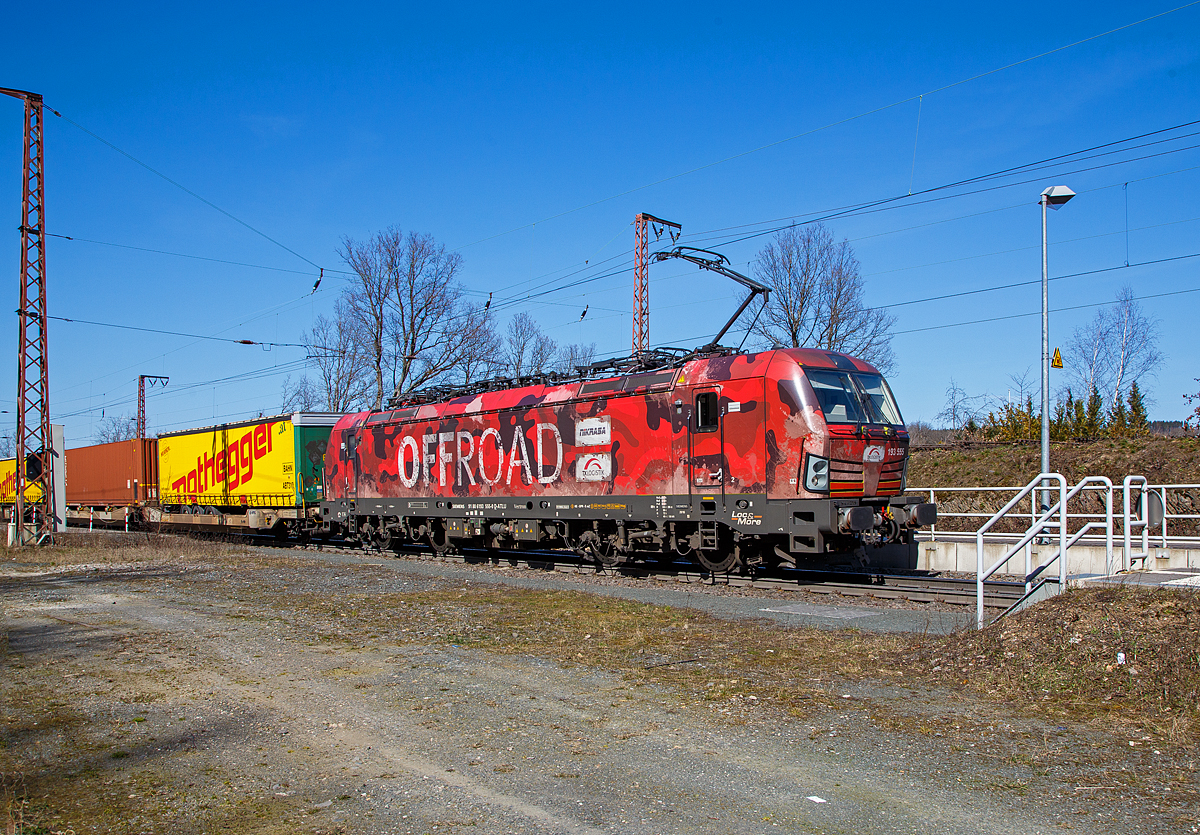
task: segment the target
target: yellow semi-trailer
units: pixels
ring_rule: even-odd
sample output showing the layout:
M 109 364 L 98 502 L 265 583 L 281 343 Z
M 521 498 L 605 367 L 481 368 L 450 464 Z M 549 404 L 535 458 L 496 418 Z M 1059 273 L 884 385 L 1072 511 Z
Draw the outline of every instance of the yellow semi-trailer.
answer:
M 340 414 L 303 412 L 159 435 L 158 447 L 160 521 L 197 527 L 295 528 L 323 498 L 323 471 L 325 450 L 331 429 Z
M 11 458 L 0 460 L 0 505 L 7 507 L 15 504 L 16 488 L 16 458 Z M 25 495 L 27 501 L 39 501 L 41 496 L 41 490 L 39 484 L 26 482 Z

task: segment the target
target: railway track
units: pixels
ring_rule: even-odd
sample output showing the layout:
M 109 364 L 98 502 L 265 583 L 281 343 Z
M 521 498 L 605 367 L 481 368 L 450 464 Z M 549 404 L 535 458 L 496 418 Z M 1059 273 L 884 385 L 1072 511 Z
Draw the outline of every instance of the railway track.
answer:
M 294 548 L 332 553 L 364 554 L 472 565 L 508 566 L 538 571 L 552 571 L 566 574 L 618 576 L 695 584 L 747 588 L 803 591 L 834 596 L 908 600 L 912 602 L 972 606 L 977 602 L 976 582 L 972 579 L 941 576 L 929 573 L 920 574 L 838 570 L 786 569 L 758 572 L 750 576 L 710 574 L 686 563 L 624 565 L 612 568 L 602 567 L 568 553 L 533 551 L 510 553 L 471 549 L 462 553 L 440 556 L 430 550 L 407 546 L 387 551 L 371 550 L 333 543 L 290 545 Z M 1006 609 L 1024 595 L 1024 586 L 1021 582 L 987 581 L 984 586 L 985 608 Z M 280 543 L 273 540 L 268 545 L 279 547 Z

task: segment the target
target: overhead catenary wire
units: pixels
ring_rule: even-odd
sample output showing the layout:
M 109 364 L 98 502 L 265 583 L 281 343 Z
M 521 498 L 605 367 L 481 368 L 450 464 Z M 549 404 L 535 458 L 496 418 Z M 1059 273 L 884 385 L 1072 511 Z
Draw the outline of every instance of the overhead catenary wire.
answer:
M 1041 311 L 1032 311 L 1023 313 L 991 317 L 968 321 L 949 323 L 893 332 L 893 335 L 902 335 L 971 325 L 982 324 L 1028 317 L 1041 316 Z M 1133 302 L 1184 295 L 1200 292 L 1200 287 L 1139 296 L 1132 298 Z M 1056 313 L 1107 306 L 1119 303 L 1119 301 L 1111 301 L 1082 304 L 1051 309 L 1049 312 Z
M 1080 156 L 1095 151 L 1200 124 L 1200 120 L 1194 120 L 1093 146 L 1027 163 L 935 186 L 915 192 L 842 206 L 810 211 L 743 224 L 700 231 L 688 234 L 689 239 L 695 240 L 695 235 L 713 235 L 720 232 L 732 232 L 770 224 L 786 224 L 770 231 L 777 231 L 798 220 L 813 215 L 825 215 L 889 202 L 902 201 L 908 198 L 1029 172 L 1033 170 L 1081 161 L 1087 157 Z M 1166 138 L 1142 145 L 1108 151 L 1089 158 L 1134 150 L 1200 135 L 1200 131 L 1181 136 Z M 905 205 L 921 205 L 931 201 L 919 201 Z M 1137 161 L 1144 158 L 1120 162 Z M 947 199 L 961 195 L 950 195 Z
M 102 137 L 53 108 L 49 108 L 52 113 L 113 150 L 194 198 L 259 236 L 319 270 L 321 266 L 274 238 L 238 217 L 129 153 L 112 142 Z
M 893 331 L 892 336 L 911 334 L 958 327 L 1040 316 L 1040 310 L 1021 313 L 983 318 L 974 320 L 934 325 L 900 331 Z M 1184 295 L 1200 292 L 1200 287 L 1132 297 L 1133 302 Z M 1048 312 L 1055 313 L 1109 306 L 1119 303 L 1118 299 L 1054 308 Z M 707 339 L 708 335 L 697 335 L 658 343 L 655 347 L 666 347 L 692 343 L 702 339 Z M 1125 269 L 1123 265 L 1112 269 Z M 1200 257 L 1200 253 L 1194 256 L 1185 257 Z
M 908 195 L 882 199 L 841 210 L 833 210 L 825 214 L 808 218 L 804 223 L 821 222 L 837 218 L 856 217 L 913 206 L 924 205 L 951 199 L 955 199 L 1042 182 L 1043 176 L 1029 179 L 951 194 L 941 195 L 918 201 L 906 202 Z M 1099 165 L 1057 172 L 1054 176 L 1066 176 L 1109 168 L 1200 148 L 1199 144 L 1129 159 L 1115 161 Z M 722 245 L 739 243 L 788 229 L 794 222 L 723 240 Z M 915 193 L 911 196 L 916 196 L 942 190 L 943 186 Z
M 685 235 L 688 241 L 705 241 L 714 246 L 727 246 L 785 230 L 803 218 L 804 224 L 839 218 L 855 217 L 902 208 L 918 206 L 1021 186 L 1040 181 L 1040 177 L 948 194 L 940 194 L 921 200 L 910 200 L 909 197 L 920 197 L 966 185 L 983 183 L 991 179 L 1002 179 L 1035 170 L 1034 166 L 1047 165 L 1046 160 L 1040 160 L 920 190 L 910 195 L 899 195 L 823 210 L 819 210 L 727 229 L 742 229 L 765 223 L 781 224 L 736 236 L 701 237 L 708 233 L 702 232 Z M 1077 161 L 1070 159 L 1100 149 L 1199 124 L 1200 120 L 1195 120 L 1104 143 L 1046 159 L 1056 161 L 1050 167 Z M 559 286 L 525 293 L 503 301 L 502 307 L 510 307 L 519 303 L 631 271 L 631 266 L 597 276 L 586 276 Z M 1065 176 L 1117 166 L 1200 148 L 1199 144 L 1097 165 L 1057 172 L 1055 176 Z M 1148 143 L 1144 147 L 1200 134 L 1195 133 Z M 582 269 L 555 280 L 560 281 L 588 270 Z M 1104 154 L 1125 152 L 1137 148 L 1126 148 Z
M 902 301 L 866 308 L 868 310 L 880 310 L 950 299 L 1027 286 L 1040 285 L 1041 279 L 1025 281 L 987 287 Z M 1127 263 L 1111 267 L 1101 268 L 1057 276 L 1049 277 L 1047 281 L 1055 281 L 1105 273 L 1138 267 L 1174 262 L 1200 257 L 1200 252 L 1132 263 Z
M 577 207 L 488 236 L 455 248 L 460 250 L 501 237 L 605 203 L 659 185 L 827 130 L 844 125 L 929 96 L 1020 66 L 1160 18 L 1200 4 L 1200 0 L 1194 0 L 1188 3 L 1046 51 L 919 93 L 814 128 L 708 163 L 647 183 Z
M 1040 249 L 1040 245 L 1035 244 L 1028 246 L 966 256 L 934 262 L 894 268 L 861 274 L 863 278 L 867 278 L 956 263 Z M 1123 235 L 1127 236 L 1130 231 L 1144 231 L 1200 221 L 1200 217 L 1194 217 L 1179 220 L 1107 232 L 1055 241 L 1052 245 L 1057 247 L 1067 244 Z M 1130 266 L 1127 254 L 1124 266 Z
M 195 254 L 175 252 L 145 247 L 53 233 L 46 232 L 45 236 L 62 239 L 67 241 L 78 242 L 169 256 L 264 270 L 310 276 L 314 274 L 309 270 L 301 270 L 242 262 Z M 326 273 L 333 273 L 353 276 L 353 272 L 323 268 Z
M 187 391 L 271 377 L 303 369 L 309 360 L 307 357 L 278 365 L 264 367 L 223 377 L 189 383 L 177 384 L 173 383 L 170 389 L 148 395 L 157 401 L 175 399 Z M 137 398 L 136 394 L 130 394 L 68 412 L 54 415 L 55 419 L 62 419 L 90 414 L 98 410 L 106 410 L 136 404 Z
M 186 349 L 197 343 L 191 342 L 165 352 L 148 359 L 138 361 L 105 374 L 94 377 L 80 383 L 72 384 L 56 390 L 58 392 L 70 391 L 95 382 L 113 377 L 135 368 L 143 367 L 146 363 L 161 360 L 170 355 Z M 255 312 L 245 319 L 217 330 L 214 335 L 226 332 L 246 325 L 269 314 L 281 311 L 291 306 L 308 302 L 311 298 L 311 293 L 307 291 L 302 295 L 267 307 Z M 56 397 L 55 403 L 70 402 L 83 398 L 77 398 L 65 401 Z
M 909 198 L 1013 175 L 1022 172 L 1028 173 L 1040 166 L 1059 164 L 1069 160 L 1077 162 L 1089 158 L 1081 155 L 1103 150 L 1093 157 L 1125 152 L 1199 135 L 1195 133 L 1165 138 L 1130 147 L 1104 151 L 1118 145 L 1126 144 L 1199 124 L 1200 120 L 1193 120 L 1123 138 L 1052 156 L 907 194 L 834 208 L 719 229 L 702 231 L 688 236 L 688 240 L 709 242 L 717 241 L 716 245 L 727 245 L 781 231 L 802 218 L 807 218 L 806 222 L 831 219 L 835 217 L 851 217 L 894 207 L 886 205 Z M 622 274 L 629 269 L 620 269 L 597 276 L 586 276 L 581 280 L 567 283 L 548 290 L 538 290 L 499 299 L 493 306 L 498 310 L 507 309 L 531 300 L 597 280 Z M 169 252 L 150 248 L 83 239 L 88 242 L 183 257 L 193 258 L 256 268 L 305 273 L 266 266 L 249 264 L 210 257 Z M 1031 182 L 1027 180 L 963 193 L 940 196 L 931 200 L 913 201 L 902 205 L 922 205 L 941 199 L 949 199 L 999 189 L 1013 187 Z M 595 264 L 588 263 L 551 281 L 559 282 L 600 267 L 630 253 L 625 251 Z M 710 233 L 750 228 L 766 223 L 778 223 L 788 221 L 786 225 L 763 229 L 740 237 L 714 236 Z M 1113 162 L 1111 165 L 1125 164 L 1151 158 L 1157 154 Z M 534 277 L 501 288 L 501 292 L 536 280 Z M 351 271 L 325 269 L 326 271 L 344 276 L 353 276 Z M 1193 149 L 1197 146 L 1169 150 L 1165 154 Z M 1065 175 L 1095 169 L 1086 168 L 1062 173 Z M 56 236 L 73 241 L 72 236 Z M 556 270 L 542 275 L 547 276 L 562 270 Z
M 57 321 L 149 333 L 203 340 L 245 345 L 256 345 L 266 347 L 286 347 L 305 348 L 308 346 L 298 343 L 282 343 L 201 335 L 135 326 L 100 322 L 80 319 L 55 316 L 47 316 L 46 318 Z

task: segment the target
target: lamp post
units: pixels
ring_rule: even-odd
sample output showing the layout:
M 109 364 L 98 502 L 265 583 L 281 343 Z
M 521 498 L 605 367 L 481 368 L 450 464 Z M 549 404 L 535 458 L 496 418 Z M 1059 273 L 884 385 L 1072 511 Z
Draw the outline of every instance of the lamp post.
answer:
M 1049 445 L 1049 407 L 1050 403 L 1049 384 L 1050 358 L 1048 330 L 1048 272 L 1047 249 L 1047 207 L 1056 210 L 1076 195 L 1067 185 L 1051 186 L 1043 191 L 1040 196 L 1042 228 L 1042 361 L 1041 365 L 1042 395 L 1041 420 L 1041 471 L 1046 474 L 1050 468 Z M 1050 504 L 1050 491 L 1043 481 L 1042 500 L 1042 512 L 1048 511 Z

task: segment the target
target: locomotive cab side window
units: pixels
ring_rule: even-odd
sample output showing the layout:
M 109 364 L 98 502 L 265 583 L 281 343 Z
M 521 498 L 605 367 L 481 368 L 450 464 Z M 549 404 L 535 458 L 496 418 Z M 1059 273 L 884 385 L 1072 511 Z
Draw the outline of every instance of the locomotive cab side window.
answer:
M 712 432 L 717 430 L 719 424 L 718 401 L 717 393 L 713 391 L 699 392 L 695 400 L 696 432 Z

